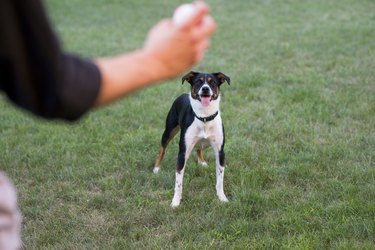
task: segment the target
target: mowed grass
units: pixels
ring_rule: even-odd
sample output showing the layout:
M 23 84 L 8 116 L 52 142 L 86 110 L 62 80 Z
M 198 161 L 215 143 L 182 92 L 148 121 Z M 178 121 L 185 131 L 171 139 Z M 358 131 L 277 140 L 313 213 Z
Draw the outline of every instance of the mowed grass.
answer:
M 227 136 L 226 148 L 227 164 L 224 183 L 230 202 L 222 205 L 216 197 L 214 157 L 210 149 L 204 150 L 210 166 L 204 168 L 198 165 L 193 155 L 188 162 L 181 206 L 174 210 L 169 206 L 173 195 L 177 140 L 169 146 L 160 174 L 152 174 L 153 163 L 157 154 L 166 114 L 175 97 L 189 90 L 188 84 L 182 85 L 178 78 L 134 94 L 112 105 L 90 113 L 77 123 L 49 122 L 35 118 L 15 108 L 2 97 L 0 127 L 0 166 L 14 180 L 19 192 L 20 206 L 24 216 L 23 238 L 26 249 L 270 249 L 374 249 L 375 235 L 375 2 L 370 0 L 258 1 L 208 1 L 219 27 L 204 61 L 193 69 L 200 71 L 222 71 L 231 77 L 231 86 L 223 85 L 221 109 Z M 88 57 L 112 55 L 141 47 L 148 29 L 161 18 L 170 16 L 179 1 L 112 0 L 70 1 L 47 0 L 49 12 L 66 49 Z

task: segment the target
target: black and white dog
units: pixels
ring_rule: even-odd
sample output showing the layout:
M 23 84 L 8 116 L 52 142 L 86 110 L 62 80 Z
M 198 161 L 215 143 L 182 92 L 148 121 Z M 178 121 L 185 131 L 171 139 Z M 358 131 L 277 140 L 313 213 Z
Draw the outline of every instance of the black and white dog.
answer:
M 161 141 L 161 148 L 154 167 L 154 173 L 158 173 L 160 169 L 160 164 L 164 156 L 167 145 L 180 130 L 179 150 L 177 162 L 176 178 L 174 196 L 171 205 L 173 207 L 179 206 L 181 200 L 182 194 L 183 177 L 185 169 L 186 163 L 195 145 L 198 146 L 197 152 L 198 162 L 205 167 L 207 164 L 202 155 L 202 148 L 207 144 L 211 144 L 215 153 L 216 161 L 216 189 L 218 198 L 224 202 L 228 201 L 223 189 L 224 168 L 225 162 L 224 145 L 225 141 L 224 128 L 220 114 L 219 106 L 220 102 L 220 86 L 225 82 L 230 83 L 230 78 L 221 72 L 217 73 L 208 73 L 190 72 L 181 79 L 183 84 L 185 80 L 191 84 L 191 90 L 189 94 L 183 94 L 175 100 L 166 118 L 166 126 Z

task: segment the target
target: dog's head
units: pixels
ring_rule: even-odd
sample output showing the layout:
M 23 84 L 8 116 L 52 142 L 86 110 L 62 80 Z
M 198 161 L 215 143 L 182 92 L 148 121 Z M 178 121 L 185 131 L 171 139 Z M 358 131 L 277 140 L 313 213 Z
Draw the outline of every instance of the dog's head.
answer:
M 220 72 L 214 73 L 205 73 L 195 72 L 191 71 L 182 78 L 182 84 L 186 81 L 190 83 L 191 87 L 191 97 L 199 102 L 205 107 L 209 106 L 212 102 L 217 100 L 220 95 L 220 86 L 225 82 L 230 83 L 230 78 L 224 74 Z

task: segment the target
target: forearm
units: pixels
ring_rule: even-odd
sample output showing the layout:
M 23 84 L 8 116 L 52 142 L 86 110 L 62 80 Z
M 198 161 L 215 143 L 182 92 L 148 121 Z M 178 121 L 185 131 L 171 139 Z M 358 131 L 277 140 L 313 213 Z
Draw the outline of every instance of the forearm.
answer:
M 113 58 L 105 58 L 97 59 L 96 62 L 102 75 L 102 81 L 100 90 L 94 106 L 102 106 L 118 99 L 130 93 L 143 88 L 155 82 L 168 78 L 159 62 L 142 50 L 139 50 L 128 54 L 124 54 Z

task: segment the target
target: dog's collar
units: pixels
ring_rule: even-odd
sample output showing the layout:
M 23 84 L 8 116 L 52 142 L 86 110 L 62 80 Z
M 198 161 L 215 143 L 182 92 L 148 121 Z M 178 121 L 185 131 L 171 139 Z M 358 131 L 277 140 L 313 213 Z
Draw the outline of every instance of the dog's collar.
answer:
M 201 117 L 197 116 L 195 112 L 193 111 L 195 117 L 199 120 L 205 123 L 213 120 L 218 115 L 219 111 L 215 112 L 213 115 L 206 117 Z

